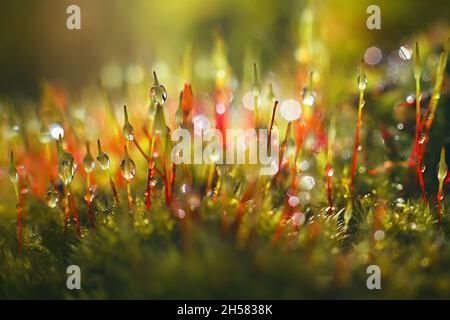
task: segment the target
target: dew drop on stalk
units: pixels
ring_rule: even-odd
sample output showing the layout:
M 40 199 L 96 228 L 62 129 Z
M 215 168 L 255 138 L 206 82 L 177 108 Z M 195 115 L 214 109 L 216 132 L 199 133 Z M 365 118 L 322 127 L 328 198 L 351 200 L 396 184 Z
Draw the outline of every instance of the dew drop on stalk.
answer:
M 326 174 L 328 177 L 332 177 L 334 175 L 334 171 L 332 167 L 329 167 L 328 169 L 327 167 Z
M 420 134 L 419 141 L 418 140 L 419 144 L 423 144 L 425 140 L 426 136 L 423 132 Z
M 58 174 L 61 180 L 65 186 L 70 185 L 76 172 L 77 166 L 73 157 L 70 153 L 62 149 L 62 138 L 61 134 L 58 141 L 57 139 L 58 157 Z
M 367 83 L 367 76 L 366 78 L 365 74 L 363 74 L 358 76 L 358 88 L 360 91 L 364 91 L 366 89 Z
M 10 180 L 13 185 L 17 185 L 19 178 L 18 173 L 14 164 L 14 156 L 12 151 L 11 150 L 10 157 L 9 174 L 9 176 Z
M 134 178 L 136 171 L 136 167 L 134 161 L 129 157 L 128 152 L 126 146 L 125 149 L 125 156 L 120 165 L 122 177 L 129 182 L 130 181 Z
M 56 207 L 59 201 L 59 195 L 57 191 L 55 189 L 53 185 L 54 184 L 51 184 L 46 194 L 46 202 L 49 207 L 52 208 Z
M 127 110 L 126 104 L 124 107 L 124 119 L 123 134 L 124 138 L 128 141 L 133 141 L 135 136 L 134 128 L 133 127 L 129 122 Z
M 75 174 L 77 166 L 74 164 L 74 160 L 73 158 L 69 161 L 68 157 L 59 161 L 58 168 L 58 174 L 61 180 L 65 186 L 67 186 L 72 182 L 74 174 Z
M 150 96 L 154 104 L 162 106 L 165 102 L 167 98 L 167 92 L 164 86 L 160 84 L 157 77 L 156 72 L 153 72 L 154 78 L 154 83 L 150 90 Z
M 155 187 L 157 183 L 157 179 L 155 177 L 151 177 L 150 179 L 150 183 L 149 181 L 150 186 Z
M 303 104 L 307 106 L 312 106 L 314 104 L 315 98 L 315 93 L 309 91 L 311 90 L 307 89 L 306 90 L 303 96 Z
M 257 70 L 257 66 L 255 62 L 254 65 L 254 82 L 252 88 L 253 97 L 256 98 L 257 98 L 260 96 L 261 92 L 261 86 L 259 82 Z
M 364 69 L 364 61 L 361 61 L 359 74 L 357 78 L 358 88 L 360 92 L 362 92 L 366 89 L 367 83 L 367 78 Z
M 56 123 L 52 123 L 49 127 L 49 131 L 52 138 L 56 140 L 57 140 L 61 137 L 64 137 L 64 130 L 60 124 Z
M 94 201 L 95 194 L 93 189 L 91 188 L 88 189 L 90 190 L 87 190 L 84 196 L 84 198 L 87 202 L 92 203 L 93 199 Z
M 423 174 L 426 170 L 426 166 L 427 165 L 423 164 L 421 166 L 421 171 Z
M 415 95 L 413 94 L 411 94 L 406 97 L 406 102 L 409 104 L 413 104 L 415 101 Z
M 95 166 L 95 162 L 91 154 L 89 144 L 87 141 L 86 146 L 87 152 L 84 158 L 83 159 L 83 166 L 86 173 L 90 173 L 94 170 Z
M 99 166 L 102 170 L 108 170 L 110 165 L 110 161 L 108 156 L 102 151 L 101 147 L 100 140 L 98 140 L 98 155 L 96 159 Z

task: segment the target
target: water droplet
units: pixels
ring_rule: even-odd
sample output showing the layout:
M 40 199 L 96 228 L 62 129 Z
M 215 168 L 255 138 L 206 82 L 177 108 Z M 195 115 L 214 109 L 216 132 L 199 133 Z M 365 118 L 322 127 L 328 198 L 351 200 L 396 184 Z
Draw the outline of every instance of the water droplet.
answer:
M 135 133 L 134 132 L 134 128 L 128 123 L 124 125 L 123 130 L 123 135 L 125 139 L 129 141 L 133 141 Z
M 412 55 L 412 49 L 408 46 L 404 45 L 406 46 L 401 46 L 398 51 L 400 58 L 406 61 L 411 59 Z
M 403 130 L 404 128 L 404 124 L 403 123 L 399 123 L 398 122 L 397 127 L 399 130 Z
M 87 152 L 84 158 L 83 159 L 83 166 L 86 173 L 90 173 L 94 170 L 95 166 L 95 162 L 90 152 L 89 142 L 86 145 Z
M 108 170 L 110 166 L 110 161 L 108 156 L 102 151 L 100 142 L 98 139 L 98 155 L 96 159 L 99 166 L 102 170 Z
M 308 191 L 313 189 L 315 185 L 315 181 L 313 177 L 309 176 L 303 176 L 300 181 L 300 186 L 303 190 L 307 190 Z
M 54 123 L 49 126 L 49 130 L 50 134 L 53 139 L 57 140 L 61 137 L 64 137 L 64 130 L 61 125 L 57 123 Z
M 67 186 L 71 183 L 75 174 L 77 168 L 77 164 L 76 164 L 72 155 L 68 152 L 62 149 L 62 141 L 61 136 L 58 142 L 57 140 L 58 154 L 58 174 L 64 185 Z
M 299 118 L 301 114 L 302 110 L 299 102 L 293 99 L 284 100 L 280 107 L 280 110 L 282 117 L 288 121 L 293 121 Z
M 385 232 L 382 230 L 377 230 L 374 234 L 374 239 L 378 241 L 380 241 L 384 239 L 385 237 Z
M 363 75 L 359 75 L 357 79 L 358 81 L 358 89 L 361 91 L 365 90 L 367 86 L 367 78 L 364 73 Z
M 300 168 L 301 171 L 307 171 L 310 167 L 310 162 L 307 160 L 303 160 L 300 164 L 299 168 Z
M 406 98 L 406 102 L 409 104 L 413 104 L 415 101 L 415 95 L 413 94 L 409 94 Z
M 59 195 L 57 191 L 55 191 L 54 186 L 51 184 L 48 191 L 46 195 L 46 202 L 49 207 L 52 208 L 56 207 L 59 201 Z
M 305 216 L 304 214 L 300 212 L 297 212 L 293 214 L 291 218 L 293 224 L 299 226 L 304 224 L 305 220 Z
M 129 123 L 128 115 L 126 106 L 124 106 L 124 119 L 123 134 L 124 138 L 128 141 L 133 141 L 135 135 L 133 126 Z
M 299 204 L 299 200 L 298 197 L 294 196 L 289 196 L 288 202 L 289 206 L 294 207 L 298 205 Z
M 167 99 L 167 92 L 164 86 L 160 84 L 159 84 L 156 72 L 154 72 L 154 83 L 150 90 L 150 96 L 154 104 L 162 106 L 165 102 Z
M 187 184 L 186 183 L 182 185 L 180 189 L 181 189 L 181 192 L 185 194 L 187 193 L 189 188 Z
M 6 133 L 9 138 L 11 138 L 15 137 L 19 134 L 20 130 L 20 126 L 16 124 L 12 124 L 14 125 L 9 125 L 7 128 Z
M 302 103 L 306 106 L 311 106 L 313 105 L 315 101 L 316 93 L 308 87 L 304 87 L 301 94 L 303 98 L 302 101 Z
M 334 175 L 334 171 L 333 168 L 329 167 L 331 168 L 329 168 L 326 170 L 326 174 L 328 177 L 332 177 Z
M 419 144 L 423 144 L 425 140 L 426 136 L 423 132 L 422 132 L 419 137 Z
M 121 171 L 121 173 L 125 180 L 129 182 L 133 179 L 136 173 L 136 166 L 133 160 L 129 157 L 128 152 L 126 146 L 125 148 L 125 156 L 120 165 Z
M 366 101 L 364 100 L 362 100 L 361 103 L 361 108 L 364 108 L 365 106 Z
M 88 188 L 90 189 L 85 193 L 84 198 L 86 201 L 92 203 L 93 199 L 94 201 L 95 194 L 93 189 L 92 188 Z
M 426 166 L 427 165 L 423 164 L 421 166 L 421 171 L 423 174 L 426 170 Z

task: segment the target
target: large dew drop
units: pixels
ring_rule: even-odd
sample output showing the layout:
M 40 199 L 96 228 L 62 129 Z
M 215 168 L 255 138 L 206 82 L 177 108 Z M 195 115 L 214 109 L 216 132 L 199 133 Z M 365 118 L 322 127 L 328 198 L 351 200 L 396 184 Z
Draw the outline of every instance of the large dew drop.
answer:
M 67 186 L 71 183 L 75 174 L 77 167 L 77 165 L 74 160 L 73 156 L 68 152 L 62 149 L 62 140 L 61 135 L 58 141 L 57 139 L 58 157 L 58 174 L 64 185 Z
M 107 170 L 109 169 L 110 163 L 109 157 L 103 152 L 101 147 L 100 140 L 98 140 L 98 155 L 96 159 L 98 164 L 101 169 L 106 171 Z
M 83 160 L 83 166 L 86 173 L 90 173 L 94 170 L 95 166 L 95 162 L 91 154 L 89 144 L 87 141 L 86 146 L 87 152 Z
M 156 72 L 153 73 L 154 77 L 154 83 L 150 90 L 150 96 L 154 104 L 162 106 L 165 102 L 167 98 L 167 92 L 164 86 L 160 84 L 157 77 Z
M 134 128 L 132 126 L 129 122 L 127 110 L 127 108 L 128 107 L 124 106 L 124 118 L 125 120 L 123 128 L 123 134 L 124 138 L 128 141 L 133 141 L 135 136 Z
M 126 146 L 125 148 L 125 156 L 120 165 L 121 169 L 121 173 L 125 180 L 130 181 L 134 178 L 136 171 L 136 166 L 133 160 L 129 157 L 128 152 Z
M 358 85 L 358 87 L 359 91 L 363 91 L 366 89 L 367 85 L 367 79 L 366 75 L 364 71 L 364 61 L 362 61 L 360 67 L 360 71 L 357 79 Z

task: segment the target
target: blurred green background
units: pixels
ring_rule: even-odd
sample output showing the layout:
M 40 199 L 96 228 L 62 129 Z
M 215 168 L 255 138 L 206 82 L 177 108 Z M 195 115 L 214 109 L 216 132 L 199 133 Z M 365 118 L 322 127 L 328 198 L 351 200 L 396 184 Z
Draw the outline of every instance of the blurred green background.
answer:
M 215 32 L 223 36 L 226 44 L 231 65 L 237 77 L 242 75 L 244 53 L 249 51 L 259 59 L 265 70 L 295 67 L 294 53 L 299 41 L 299 18 L 306 2 L 299 0 L 278 1 L 274 0 L 167 0 L 163 1 L 141 0 L 2 0 L 0 6 L 0 95 L 37 95 L 39 80 L 44 79 L 62 82 L 72 89 L 96 80 L 103 65 L 110 62 L 128 64 L 137 61 L 150 67 L 156 61 L 162 60 L 169 65 L 178 65 L 187 47 L 193 46 L 195 54 L 209 52 L 213 45 Z M 369 0 L 349 0 L 345 1 L 321 0 L 310 2 L 315 13 L 314 34 L 323 41 L 329 50 L 331 65 L 357 61 L 366 48 L 373 45 L 394 51 L 405 37 L 419 30 L 424 31 L 432 26 L 450 22 L 450 2 L 443 0 L 435 1 L 409 0 L 381 1 Z M 66 30 L 66 7 L 71 4 L 78 4 L 81 9 L 82 30 Z M 381 6 L 382 30 L 367 30 L 366 25 L 366 9 L 371 3 Z

